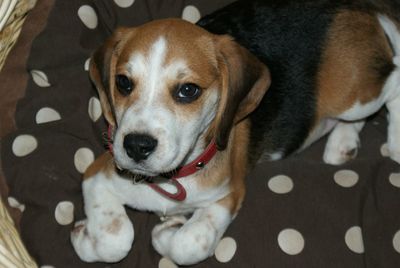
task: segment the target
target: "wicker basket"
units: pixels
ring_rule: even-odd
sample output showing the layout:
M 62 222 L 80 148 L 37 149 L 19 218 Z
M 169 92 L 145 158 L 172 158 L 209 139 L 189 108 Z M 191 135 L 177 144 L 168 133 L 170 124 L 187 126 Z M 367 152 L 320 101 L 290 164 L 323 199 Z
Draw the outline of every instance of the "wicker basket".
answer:
M 31 10 L 36 3 L 36 0 L 0 0 L 0 71 L 4 64 L 6 58 L 11 49 L 15 43 L 20 33 L 22 25 L 25 20 L 27 14 L 29 10 Z
M 0 267 L 9 268 L 29 268 L 38 267 L 29 255 L 22 242 L 18 233 L 15 228 L 13 221 L 9 215 L 7 210 L 4 205 L 0 198 Z
M 24 246 L 12 220 L 0 197 L 0 267 L 9 268 L 32 268 L 37 267 L 36 263 L 32 260 Z M 14 45 L 20 33 L 22 25 L 25 20 L 28 11 L 32 9 L 36 3 L 36 0 L 0 0 L 0 70 L 1 70 L 8 54 Z

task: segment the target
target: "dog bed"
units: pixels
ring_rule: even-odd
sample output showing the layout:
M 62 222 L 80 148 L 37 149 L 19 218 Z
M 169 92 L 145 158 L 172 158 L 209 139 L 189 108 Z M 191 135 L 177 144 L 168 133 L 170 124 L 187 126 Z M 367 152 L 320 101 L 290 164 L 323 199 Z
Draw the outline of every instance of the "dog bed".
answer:
M 55 1 L 43 0 L 52 4 L 49 15 L 43 14 L 47 24 L 33 42 L 26 65 L 28 69 L 19 73 L 22 79 L 28 74 L 27 86 L 13 81 L 1 88 L 2 95 L 11 89 L 26 93 L 18 101 L 14 117 L 17 129 L 2 139 L 1 154 L 2 166 L 9 190 L 7 199 L 11 206 L 19 208 L 22 212 L 18 225 L 24 245 L 40 267 L 175 267 L 168 260 L 158 255 L 151 246 L 151 229 L 161 220 L 153 214 L 127 209 L 135 229 L 135 241 L 131 251 L 125 259 L 115 264 L 96 263 L 90 264 L 80 261 L 71 246 L 69 236 L 74 222 L 84 218 L 81 187 L 82 173 L 97 156 L 106 150 L 104 134 L 107 129 L 96 93 L 89 82 L 87 70 L 90 54 L 111 32 L 117 25 L 135 26 L 157 18 L 180 17 L 195 23 L 201 16 L 233 1 L 191 0 L 98 0 L 94 1 L 82 0 Z M 247 196 L 238 216 L 228 229 L 216 251 L 215 255 L 194 267 L 330 267 L 334 268 L 381 267 L 400 267 L 400 166 L 388 158 L 386 143 L 387 113 L 383 111 L 369 119 L 361 135 L 361 146 L 357 158 L 342 166 L 331 166 L 323 163 L 322 155 L 326 139 L 321 140 L 303 152 L 281 161 L 259 163 L 247 178 Z

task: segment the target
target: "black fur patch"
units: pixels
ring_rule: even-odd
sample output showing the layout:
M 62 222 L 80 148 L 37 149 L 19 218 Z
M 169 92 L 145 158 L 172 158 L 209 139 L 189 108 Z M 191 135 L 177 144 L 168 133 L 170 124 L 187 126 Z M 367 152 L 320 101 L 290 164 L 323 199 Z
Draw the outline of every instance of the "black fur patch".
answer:
M 253 1 L 238 1 L 200 20 L 197 24 L 216 34 L 229 34 L 239 43 L 248 49 L 270 68 L 272 80 L 272 84 L 260 105 L 250 116 L 251 122 L 250 152 L 256 152 L 251 157 L 255 159 L 264 151 L 268 153 L 281 152 L 284 156 L 293 152 L 301 146 L 307 137 L 312 126 L 316 109 L 316 101 L 315 97 L 317 74 L 328 30 L 336 14 L 342 9 L 364 9 L 357 1 L 348 1 L 340 0 L 334 1 L 280 0 L 255 0 Z

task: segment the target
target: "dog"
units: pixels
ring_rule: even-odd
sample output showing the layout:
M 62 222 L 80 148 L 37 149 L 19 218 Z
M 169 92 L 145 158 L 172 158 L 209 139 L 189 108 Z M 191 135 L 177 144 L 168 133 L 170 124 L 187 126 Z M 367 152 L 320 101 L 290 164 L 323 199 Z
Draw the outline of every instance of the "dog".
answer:
M 156 212 L 163 221 L 152 230 L 152 243 L 156 251 L 180 265 L 195 264 L 212 255 L 224 232 L 238 213 L 245 195 L 244 180 L 249 169 L 260 159 L 278 160 L 290 154 L 300 151 L 328 133 L 329 135 L 323 158 L 327 164 L 339 165 L 355 157 L 359 146 L 359 134 L 367 117 L 386 106 L 389 113 L 388 146 L 391 158 L 400 164 L 400 24 L 391 13 L 374 5 L 353 1 L 263 1 L 239 1 L 203 18 L 196 25 L 179 19 L 166 19 L 154 21 L 135 28 L 120 28 L 91 56 L 90 77 L 98 91 L 104 115 L 110 126 L 109 135 L 112 140 L 112 150 L 104 153 L 87 169 L 82 186 L 87 219 L 76 223 L 71 235 L 72 244 L 80 258 L 87 262 L 117 262 L 126 256 L 130 250 L 134 239 L 133 225 L 126 214 L 124 205 L 140 210 Z

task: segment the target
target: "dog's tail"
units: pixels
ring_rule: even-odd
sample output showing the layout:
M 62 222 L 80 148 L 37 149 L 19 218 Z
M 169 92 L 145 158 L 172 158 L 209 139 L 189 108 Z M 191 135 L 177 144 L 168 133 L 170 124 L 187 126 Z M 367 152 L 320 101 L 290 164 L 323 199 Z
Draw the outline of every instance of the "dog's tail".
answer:
M 393 60 L 395 64 L 399 67 L 400 67 L 400 23 L 396 25 L 395 21 L 386 15 L 380 14 L 379 13 L 378 18 L 378 19 L 382 27 L 390 42 L 390 43 L 395 55 Z

